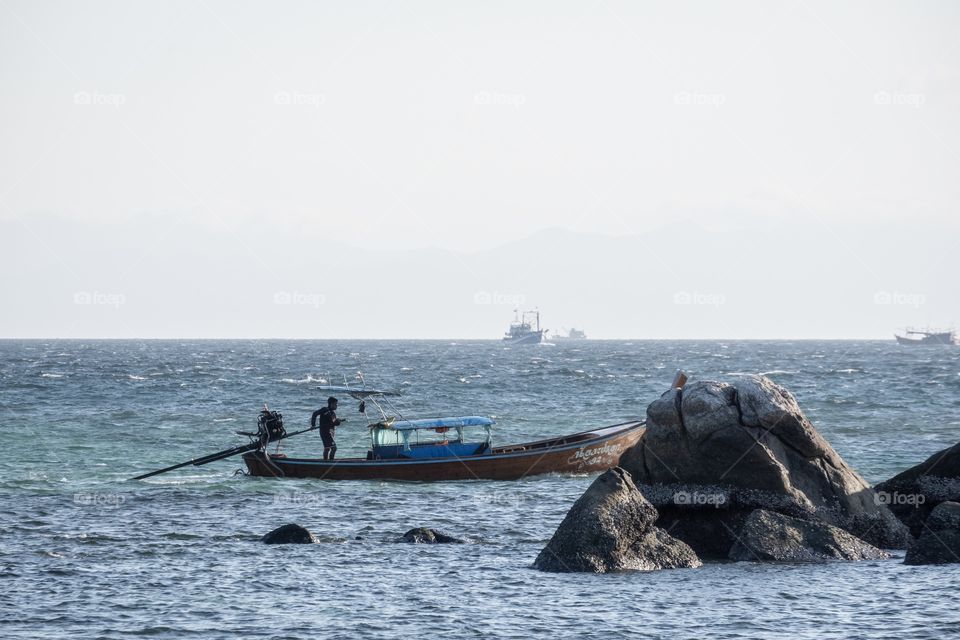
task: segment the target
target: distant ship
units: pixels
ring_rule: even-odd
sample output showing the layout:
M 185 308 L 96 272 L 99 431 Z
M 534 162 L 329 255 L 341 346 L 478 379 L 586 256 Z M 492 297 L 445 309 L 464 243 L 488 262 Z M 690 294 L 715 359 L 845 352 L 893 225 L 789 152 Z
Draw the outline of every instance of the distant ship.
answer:
M 559 332 L 555 335 L 551 336 L 551 339 L 556 340 L 586 340 L 587 336 L 583 330 L 573 328 L 568 331 L 563 331 Z
M 897 342 L 902 345 L 918 346 L 937 345 L 953 345 L 957 344 L 956 333 L 952 330 L 916 330 L 908 328 L 905 332 L 907 336 L 895 335 Z
M 521 312 L 515 309 L 515 320 L 510 324 L 508 332 L 504 335 L 503 340 L 508 343 L 515 344 L 534 344 L 542 342 L 546 330 L 540 328 L 540 322 L 539 311 L 525 312 Z M 535 323 L 536 329 L 533 328 L 533 324 L 526 319 L 529 317 L 535 317 Z

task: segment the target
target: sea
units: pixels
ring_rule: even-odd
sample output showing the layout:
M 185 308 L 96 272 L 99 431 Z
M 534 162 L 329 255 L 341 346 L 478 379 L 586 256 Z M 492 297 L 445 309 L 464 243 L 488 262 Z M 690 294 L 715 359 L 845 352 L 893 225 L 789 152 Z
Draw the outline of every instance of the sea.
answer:
M 265 479 L 243 476 L 238 457 L 132 482 L 132 476 L 246 442 L 236 431 L 252 430 L 263 404 L 282 413 L 288 430 L 307 427 L 311 412 L 326 403 L 322 384 L 359 384 L 403 391 L 392 408 L 406 417 L 485 415 L 495 417 L 494 442 L 505 445 L 642 418 L 649 403 L 664 393 L 679 368 L 695 380 L 726 380 L 760 372 L 792 391 L 809 418 L 842 456 L 874 484 L 960 441 L 960 347 L 909 348 L 887 341 L 585 341 L 510 347 L 498 341 L 66 340 L 0 340 L 0 414 L 3 420 L 0 474 L 0 638 L 617 638 L 941 638 L 960 635 L 960 565 L 905 567 L 901 551 L 888 560 L 821 564 L 712 563 L 696 569 L 608 574 L 547 574 L 532 569 L 532 562 L 594 476 L 543 476 L 508 482 L 468 481 L 442 483 Z M 342 396 L 339 414 L 349 420 L 338 430 L 339 456 L 366 455 L 367 425 L 354 400 Z M 315 533 L 318 545 L 262 545 L 262 534 L 291 521 Z M 416 545 L 396 542 L 412 527 L 431 527 L 467 541 L 461 545 Z M 323 447 L 315 431 L 284 441 L 283 452 L 318 457 Z

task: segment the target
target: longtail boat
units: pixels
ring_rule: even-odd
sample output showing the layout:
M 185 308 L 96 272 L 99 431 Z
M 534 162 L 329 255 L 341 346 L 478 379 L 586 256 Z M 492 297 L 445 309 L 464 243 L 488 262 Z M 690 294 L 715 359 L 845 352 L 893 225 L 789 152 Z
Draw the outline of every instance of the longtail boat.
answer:
M 282 415 L 265 407 L 259 416 L 257 432 L 236 432 L 251 438 L 249 443 L 136 476 L 133 480 L 140 480 L 188 466 L 198 466 L 242 454 L 249 476 L 343 480 L 399 480 L 422 481 L 463 480 L 514 480 L 547 473 L 578 474 L 601 472 L 618 465 L 622 454 L 639 441 L 645 429 L 644 421 L 635 420 L 563 436 L 504 446 L 493 446 L 491 430 L 496 421 L 484 416 L 443 417 L 412 420 L 405 419 L 391 406 L 388 398 L 400 393 L 347 386 L 318 386 L 323 391 L 345 393 L 360 401 L 360 412 L 365 415 L 367 401 L 377 408 L 381 418 L 368 425 L 370 445 L 365 457 L 332 459 L 290 457 L 279 452 L 279 440 L 318 429 L 312 427 L 289 433 L 284 429 Z M 269 444 L 278 442 L 275 453 L 269 453 Z M 686 381 L 678 373 L 679 387 Z
M 565 436 L 506 446 L 491 446 L 490 428 L 494 422 L 488 418 L 468 417 L 378 422 L 370 426 L 371 445 L 366 458 L 344 458 L 331 461 L 313 458 L 294 458 L 281 454 L 270 454 L 264 448 L 244 453 L 243 458 L 250 475 L 263 477 L 327 479 L 332 480 L 403 480 L 426 481 L 457 480 L 515 480 L 530 476 L 549 473 L 589 473 L 603 471 L 618 465 L 621 454 L 639 441 L 644 429 L 643 421 L 633 421 Z M 466 437 L 473 427 L 482 429 L 483 437 Z

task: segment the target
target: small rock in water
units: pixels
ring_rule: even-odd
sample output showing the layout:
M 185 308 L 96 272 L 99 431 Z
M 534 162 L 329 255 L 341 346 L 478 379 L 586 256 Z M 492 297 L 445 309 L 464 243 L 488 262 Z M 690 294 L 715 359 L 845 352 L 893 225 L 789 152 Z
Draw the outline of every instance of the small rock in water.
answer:
M 264 535 L 261 540 L 265 544 L 311 544 L 317 541 L 310 531 L 303 527 L 293 523 L 288 523 Z
M 730 559 L 741 561 L 772 562 L 824 562 L 832 560 L 855 560 L 888 558 L 889 554 L 839 528 L 820 521 L 806 521 L 769 511 L 759 509 L 752 512 L 746 521 L 729 553 Z
M 399 541 L 404 543 L 429 544 L 449 543 L 458 544 L 464 544 L 463 540 L 448 535 L 430 528 L 414 528 L 405 533 Z
M 920 536 L 908 549 L 904 563 L 910 565 L 916 565 L 960 563 L 960 503 L 948 501 L 940 504 L 932 510 L 924 525 L 924 531 Z

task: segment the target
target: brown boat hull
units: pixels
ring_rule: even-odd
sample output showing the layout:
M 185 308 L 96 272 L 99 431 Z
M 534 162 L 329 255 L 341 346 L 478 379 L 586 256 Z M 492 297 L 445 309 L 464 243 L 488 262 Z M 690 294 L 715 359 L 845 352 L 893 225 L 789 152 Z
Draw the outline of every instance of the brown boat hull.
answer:
M 645 428 L 642 422 L 631 422 L 559 438 L 494 448 L 490 453 L 478 456 L 424 459 L 368 460 L 358 458 L 329 461 L 318 459 L 292 458 L 255 452 L 245 454 L 243 458 L 250 475 L 265 477 L 308 478 L 336 480 L 395 480 L 418 481 L 467 480 L 516 480 L 529 476 L 550 473 L 590 473 L 604 471 L 617 465 L 621 455 L 641 438 Z

